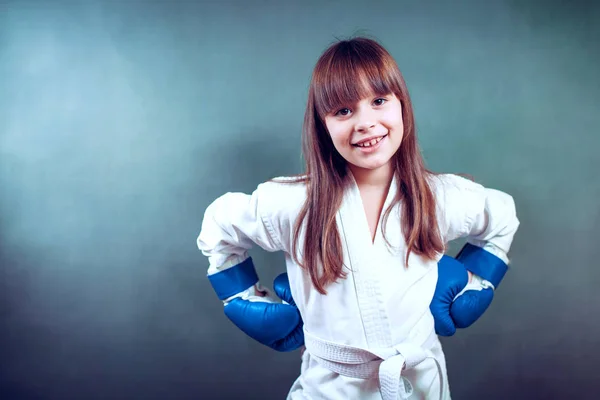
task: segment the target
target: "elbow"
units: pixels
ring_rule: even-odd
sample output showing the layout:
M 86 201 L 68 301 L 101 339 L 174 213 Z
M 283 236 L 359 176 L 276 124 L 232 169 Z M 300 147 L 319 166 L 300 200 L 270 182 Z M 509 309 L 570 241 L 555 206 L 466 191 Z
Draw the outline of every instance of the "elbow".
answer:
M 505 215 L 506 227 L 509 232 L 516 233 L 517 230 L 520 224 L 517 214 L 516 205 L 513 196 L 503 192 L 500 192 L 503 198 L 504 210 Z
M 199 250 L 203 252 L 203 254 L 207 256 L 211 255 L 212 250 L 217 246 L 218 238 L 222 237 L 222 230 L 218 221 L 219 220 L 218 216 L 223 206 L 225 196 L 221 196 L 212 202 L 206 209 L 204 213 L 199 234 L 196 239 L 196 243 Z
M 488 230 L 487 234 L 489 241 L 502 249 L 508 254 L 509 251 L 515 235 L 520 225 L 520 222 L 517 216 L 516 204 L 512 195 L 493 189 L 488 189 L 488 195 L 486 201 L 486 213 L 488 216 Z

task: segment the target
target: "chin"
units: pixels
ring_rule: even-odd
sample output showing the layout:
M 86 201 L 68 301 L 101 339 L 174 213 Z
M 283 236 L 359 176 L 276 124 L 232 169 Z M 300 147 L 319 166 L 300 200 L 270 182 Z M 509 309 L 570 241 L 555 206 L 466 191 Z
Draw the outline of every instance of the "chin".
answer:
M 379 162 L 367 163 L 355 163 L 354 165 L 359 168 L 367 170 L 375 170 L 379 169 L 383 167 L 387 167 L 392 159 L 390 159 L 383 161 Z

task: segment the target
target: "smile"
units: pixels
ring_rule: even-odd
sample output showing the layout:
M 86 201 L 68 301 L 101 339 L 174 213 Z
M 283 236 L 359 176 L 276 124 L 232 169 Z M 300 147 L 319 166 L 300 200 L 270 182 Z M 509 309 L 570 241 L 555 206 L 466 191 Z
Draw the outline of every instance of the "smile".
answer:
M 363 148 L 368 148 L 372 147 L 376 145 L 387 136 L 387 134 L 380 137 L 372 139 L 372 140 L 361 143 L 355 144 L 352 146 Z

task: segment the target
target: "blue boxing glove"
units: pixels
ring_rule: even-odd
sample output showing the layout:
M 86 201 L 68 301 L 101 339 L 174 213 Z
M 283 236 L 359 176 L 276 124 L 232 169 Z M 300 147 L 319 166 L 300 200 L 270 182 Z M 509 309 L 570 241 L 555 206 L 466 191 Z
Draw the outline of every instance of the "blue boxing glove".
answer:
M 453 301 L 463 290 L 467 286 L 469 279 L 468 273 L 463 264 L 454 258 L 445 255 L 438 261 L 438 279 L 435 290 L 434 295 L 430 304 L 430 309 L 434 318 L 435 330 L 438 335 L 445 336 L 452 336 L 456 331 L 456 326 L 451 316 L 450 312 Z
M 508 269 L 507 264 L 503 259 L 507 260 L 500 249 L 493 249 L 487 245 L 483 248 L 467 243 L 455 259 L 445 255 L 438 263 L 438 280 L 430 308 L 435 320 L 435 329 L 437 334 L 443 336 L 451 336 L 455 333 L 457 328 L 465 328 L 471 325 L 482 316 L 493 300 L 494 290 L 499 284 Z M 472 279 L 469 283 L 469 270 L 472 274 Z
M 450 314 L 457 328 L 466 328 L 472 325 L 487 310 L 493 299 L 495 291 L 504 277 L 508 269 L 508 259 L 505 252 L 490 244 L 486 244 L 483 248 L 469 243 L 467 243 L 457 256 L 457 261 L 461 262 L 469 272 L 473 273 L 472 280 L 456 298 L 452 304 Z
M 288 279 L 285 273 L 279 275 L 274 281 L 274 291 L 283 302 L 271 295 L 269 291 L 260 286 L 258 277 L 251 258 L 247 258 L 244 262 L 207 277 L 218 296 L 225 304 L 224 311 L 226 316 L 241 330 L 252 338 L 265 345 L 278 351 L 284 352 L 296 350 L 304 344 L 303 323 L 299 312 L 293 300 Z

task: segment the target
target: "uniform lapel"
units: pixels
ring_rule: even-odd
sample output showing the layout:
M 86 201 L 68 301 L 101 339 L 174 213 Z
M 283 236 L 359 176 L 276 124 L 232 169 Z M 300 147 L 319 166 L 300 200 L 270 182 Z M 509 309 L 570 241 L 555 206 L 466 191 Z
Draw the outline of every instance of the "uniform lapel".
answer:
M 389 217 L 385 228 L 386 236 L 383 236 L 383 215 L 396 195 L 396 178 L 392 182 L 378 223 L 374 242 L 372 242 L 369 228 L 361 196 L 355 179 L 351 176 L 344 193 L 343 201 L 337 216 L 338 225 L 343 242 L 345 265 L 353 276 L 358 304 L 368 345 L 372 348 L 393 346 L 390 323 L 395 325 L 400 321 L 405 321 L 401 324 L 409 329 L 413 318 L 411 305 L 406 302 L 404 297 L 408 290 L 428 272 L 429 263 L 423 262 L 422 258 L 412 254 L 409 259 L 409 268 L 405 268 L 406 244 L 400 225 L 400 207 L 396 204 Z M 393 313 L 391 321 L 387 313 Z
M 342 238 L 344 250 L 345 265 L 353 276 L 358 304 L 365 333 L 367 344 L 371 348 L 392 346 L 389 322 L 386 314 L 384 298 L 382 291 L 380 272 L 378 268 L 382 261 L 384 256 L 379 248 L 381 222 L 378 223 L 377 232 L 375 236 L 375 243 L 372 242 L 369 227 L 358 187 L 354 178 L 350 175 L 349 182 L 345 190 L 342 204 L 337 216 L 337 220 Z

